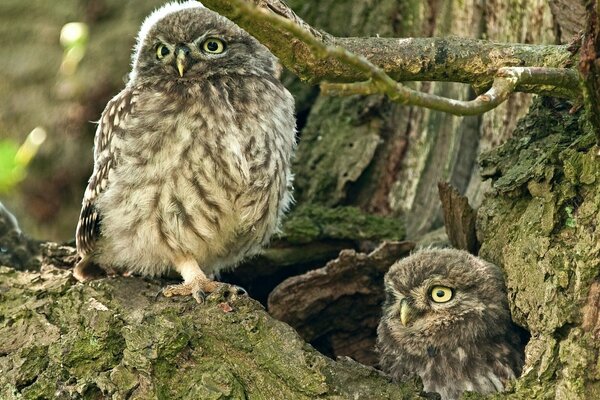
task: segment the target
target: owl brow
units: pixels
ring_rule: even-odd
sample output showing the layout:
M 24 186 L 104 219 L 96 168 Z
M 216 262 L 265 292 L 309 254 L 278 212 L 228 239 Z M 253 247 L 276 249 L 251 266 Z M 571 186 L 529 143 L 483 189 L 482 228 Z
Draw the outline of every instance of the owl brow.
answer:
M 436 274 L 430 276 L 422 282 L 430 286 L 433 285 L 449 285 L 448 280 L 446 276 L 441 274 Z
M 168 41 L 162 35 L 158 35 L 156 40 L 152 47 L 155 48 L 161 44 L 163 44 L 167 45 L 168 43 Z
M 207 30 L 206 30 L 197 37 L 194 41 L 195 42 L 203 40 L 207 38 L 213 37 L 229 41 L 232 39 L 227 33 L 221 30 L 212 28 Z
M 389 297 L 397 299 L 401 299 L 405 297 L 403 294 L 398 291 L 395 287 L 388 283 L 387 285 L 386 283 L 385 289 L 386 293 Z

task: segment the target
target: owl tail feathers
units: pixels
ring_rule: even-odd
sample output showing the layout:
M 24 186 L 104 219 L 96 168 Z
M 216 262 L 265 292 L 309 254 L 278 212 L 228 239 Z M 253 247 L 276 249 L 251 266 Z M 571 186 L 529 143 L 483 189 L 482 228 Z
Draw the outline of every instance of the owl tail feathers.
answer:
M 85 255 L 75 266 L 73 270 L 73 275 L 78 281 L 83 282 L 96 279 L 103 277 L 107 275 L 106 271 L 99 266 L 93 262 L 90 255 Z

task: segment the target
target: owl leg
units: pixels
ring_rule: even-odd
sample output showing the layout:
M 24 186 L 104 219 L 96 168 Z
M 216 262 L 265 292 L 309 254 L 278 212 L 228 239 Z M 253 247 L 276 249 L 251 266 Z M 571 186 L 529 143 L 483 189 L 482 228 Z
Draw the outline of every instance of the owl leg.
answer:
M 215 291 L 221 286 L 226 286 L 226 289 L 232 288 L 230 285 L 209 279 L 201 269 L 196 261 L 191 258 L 186 258 L 174 263 L 176 269 L 181 275 L 185 282 L 178 285 L 169 285 L 163 290 L 163 294 L 167 297 L 178 296 L 185 296 L 192 295 L 198 303 L 203 303 L 207 295 Z M 245 290 L 236 286 L 234 292 L 241 295 L 245 294 Z
M 73 270 L 73 275 L 78 281 L 83 282 L 99 278 L 107 275 L 106 271 L 92 261 L 90 255 L 85 255 L 75 266 Z

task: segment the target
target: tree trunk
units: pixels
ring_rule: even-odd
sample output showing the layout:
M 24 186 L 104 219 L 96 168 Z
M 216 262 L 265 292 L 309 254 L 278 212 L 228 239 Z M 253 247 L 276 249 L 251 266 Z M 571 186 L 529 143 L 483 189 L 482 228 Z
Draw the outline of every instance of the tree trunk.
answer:
M 479 151 L 490 148 L 506 139 L 514 128 L 516 122 L 527 110 L 531 95 L 519 94 L 510 97 L 504 105 L 480 117 L 458 117 L 438 112 L 394 104 L 381 97 L 373 96 L 366 98 L 356 96 L 342 99 L 319 96 L 309 114 L 299 147 L 296 165 L 297 196 L 300 201 L 317 202 L 329 205 L 355 204 L 368 211 L 388 215 L 405 215 L 408 238 L 415 238 L 443 225 L 437 193 L 437 181 L 448 181 L 462 193 L 467 193 L 473 205 L 479 205 L 485 188 L 477 172 L 476 158 Z M 335 35 L 426 36 L 445 36 L 452 35 L 508 42 L 537 43 L 551 43 L 555 41 L 550 9 L 544 0 L 525 1 L 520 7 L 507 7 L 505 2 L 472 0 L 461 2 L 446 0 L 392 2 L 382 0 L 366 2 L 344 2 L 345 18 L 328 18 L 338 11 L 336 7 L 306 7 L 311 13 L 303 13 L 300 6 L 297 12 L 310 23 Z M 424 82 L 413 85 L 421 90 L 458 99 L 471 99 L 475 94 L 466 84 Z M 369 21 L 363 14 L 367 2 L 377 23 L 362 25 L 346 24 L 346 21 Z
M 402 399 L 421 398 L 421 391 L 415 381 L 396 386 L 375 370 L 349 360 L 334 361 L 320 354 L 304 342 L 292 328 L 271 318 L 257 302 L 249 298 L 226 297 L 222 294 L 212 294 L 204 305 L 198 305 L 192 298 L 166 299 L 160 292 L 161 286 L 154 281 L 122 277 L 98 281 L 85 285 L 75 283 L 70 272 L 45 264 L 40 272 L 20 272 L 0 266 L 0 399 L 104 399 L 340 399 L 353 398 Z
M 512 315 L 531 335 L 524 374 L 501 399 L 600 399 L 600 241 L 595 229 L 600 223 L 600 171 L 594 126 L 590 122 L 591 101 L 582 108 L 550 99 L 537 99 L 525 118 L 533 97 L 525 94 L 514 95 L 501 107 L 480 117 L 458 117 L 393 103 L 381 96 L 329 98 L 286 73 L 283 80 L 297 98 L 300 143 L 294 167 L 298 205 L 285 224 L 283 235 L 261 256 L 224 275 L 223 279 L 243 286 L 272 313 L 298 330 L 302 338 L 289 326 L 272 318 L 255 300 L 215 294 L 202 306 L 189 299 L 165 299 L 158 293 L 165 283 L 136 277 L 104 279 L 84 285 L 75 283 L 66 270 L 75 260 L 72 247 L 28 241 L 0 215 L 0 398 L 15 398 L 162 398 L 267 399 L 424 398 L 418 382 L 392 383 L 375 370 L 346 359 L 335 361 L 327 357 L 347 356 L 375 366 L 374 335 L 382 294 L 382 276 L 394 259 L 405 255 L 415 244 L 403 242 L 378 246 L 382 240 L 414 239 L 425 245 L 424 235 L 443 224 L 437 190 L 438 181 L 450 182 L 478 210 L 477 229 L 481 256 L 505 269 Z M 36 219 L 24 225 L 45 237 L 71 238 L 91 161 L 91 125 L 110 96 L 122 86 L 135 29 L 158 0 L 121 3 L 94 1 L 49 8 L 37 1 L 34 14 L 23 2 L 6 2 L 0 15 L 6 26 L 20 14 L 32 14 L 27 26 L 8 30 L 31 32 L 21 38 L 13 35 L 14 54 L 0 58 L 2 70 L 15 78 L 0 87 L 8 105 L 1 114 L 0 127 L 16 137 L 42 123 L 50 133 L 49 145 L 10 204 L 22 214 L 31 213 Z M 454 35 L 522 43 L 568 43 L 584 26 L 586 0 L 529 0 L 509 3 L 498 0 L 401 0 L 289 0 L 291 7 L 308 22 L 335 35 L 428 36 Z M 62 52 L 56 43 L 47 46 L 45 31 L 57 36 L 61 25 L 72 20 L 85 20 L 92 30 L 88 52 L 75 76 L 55 78 Z M 459 99 L 474 97 L 474 89 L 458 83 L 408 83 L 418 89 Z M 12 61 L 37 48 L 43 56 L 22 74 Z M 587 76 L 589 98 L 595 98 L 596 67 Z M 112 60 L 100 72 L 93 59 Z M 49 90 L 40 92 L 37 79 Z M 49 186 L 54 194 L 42 195 Z
M 512 138 L 503 145 L 481 156 L 484 176 L 492 178 L 493 191 L 485 197 L 478 216 L 479 238 L 482 243 L 480 256 L 502 266 L 506 273 L 512 314 L 515 321 L 529 330 L 532 336 L 526 350 L 527 360 L 523 375 L 517 383 L 517 394 L 523 398 L 590 399 L 600 397 L 599 364 L 600 322 L 598 318 L 600 274 L 600 240 L 596 228 L 600 222 L 600 166 L 594 132 L 587 126 L 584 113 L 569 114 L 569 106 L 545 98 L 536 102 L 526 117 L 520 121 Z

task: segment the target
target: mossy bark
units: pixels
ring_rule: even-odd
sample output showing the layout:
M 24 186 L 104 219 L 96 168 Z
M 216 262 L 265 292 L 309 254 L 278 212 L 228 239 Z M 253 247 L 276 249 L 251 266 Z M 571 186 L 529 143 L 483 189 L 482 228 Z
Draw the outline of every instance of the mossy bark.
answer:
M 317 353 L 284 324 L 271 319 L 257 303 L 249 299 L 226 299 L 217 295 L 200 307 L 190 299 L 167 300 L 158 295 L 162 283 L 134 278 L 105 279 L 85 285 L 75 284 L 66 271 L 51 267 L 72 265 L 72 248 L 45 245 L 45 268 L 40 274 L 0 267 L 0 398 L 352 398 L 419 398 L 417 384 L 393 385 L 376 372 L 349 362 L 334 362 Z M 570 115 L 569 107 L 546 100 L 536 105 L 509 142 L 482 157 L 483 174 L 493 182 L 493 192 L 485 198 L 479 212 L 481 256 L 505 268 L 513 317 L 532 333 L 525 373 L 508 393 L 493 398 L 572 399 L 600 398 L 599 342 L 600 248 L 596 227 L 600 224 L 600 173 L 594 136 L 581 114 Z M 402 222 L 365 217 L 353 208 L 331 211 L 329 205 L 355 205 L 364 210 L 396 217 L 405 212 L 410 236 L 417 236 L 441 223 L 436 188 L 437 180 L 448 180 L 478 206 L 485 188 L 476 171 L 476 154 L 506 140 L 531 102 L 527 95 L 514 96 L 502 107 L 481 117 L 454 117 L 390 103 L 381 97 L 336 99 L 323 97 L 287 75 L 286 82 L 297 95 L 302 129 L 296 168 L 299 201 L 310 205 L 290 219 L 288 234 L 261 257 L 239 267 L 228 277 L 263 286 L 262 301 L 280 280 L 323 265 L 343 248 L 366 246 L 366 242 L 405 236 Z M 96 119 L 107 100 L 121 88 L 135 31 L 143 17 L 159 1 L 64 3 L 65 9 L 37 1 L 27 5 L 12 0 L 0 6 L 4 36 L 11 39 L 0 64 L 8 79 L 0 83 L 0 91 L 8 101 L 0 116 L 0 128 L 18 138 L 40 123 L 50 132 L 49 144 L 23 187 L 27 201 L 14 202 L 23 216 L 29 209 L 48 224 L 45 238 L 59 230 L 57 222 L 68 227 L 55 237 L 70 237 L 91 163 L 91 126 L 87 121 Z M 485 1 L 325 1 L 301 0 L 290 2 L 300 16 L 335 35 L 430 36 L 453 35 L 523 43 L 565 42 L 565 31 L 577 32 L 577 19 L 561 25 L 569 0 L 550 1 L 556 16 L 552 22 L 548 2 L 541 0 L 523 2 Z M 84 19 L 93 31 L 87 55 L 76 75 L 56 85 L 55 75 L 63 52 L 55 39 L 63 23 Z M 418 83 L 420 89 L 466 100 L 472 90 L 454 83 Z M 20 269 L 33 268 L 37 262 L 27 255 L 19 258 Z M 27 64 L 28 52 L 37 52 L 39 63 Z M 15 263 L 14 258 L 2 257 L 2 263 Z M 52 186 L 52 194 L 38 196 Z
M 420 389 L 414 381 L 397 386 L 374 370 L 348 360 L 334 361 L 320 354 L 301 340 L 296 332 L 284 323 L 272 319 L 257 302 L 247 297 L 226 297 L 224 292 L 211 295 L 205 304 L 199 305 L 191 298 L 166 299 L 160 293 L 160 284 L 138 278 L 109 278 L 86 284 L 75 283 L 70 272 L 46 265 L 40 272 L 30 273 L 0 266 L 0 398 L 5 399 L 239 399 L 412 399 L 421 397 Z
M 527 117 L 520 121 L 514 136 L 504 145 L 482 156 L 483 172 L 493 180 L 493 192 L 487 195 L 479 211 L 479 237 L 482 242 L 480 255 L 505 269 L 513 318 L 530 331 L 532 337 L 527 347 L 527 363 L 522 377 L 517 381 L 515 392 L 508 398 L 563 399 L 591 399 L 600 397 L 600 322 L 597 315 L 600 304 L 596 291 L 600 281 L 600 239 L 597 229 L 600 223 L 600 166 L 594 132 L 590 129 L 583 112 L 569 114 L 569 106 L 546 99 L 536 102 Z

